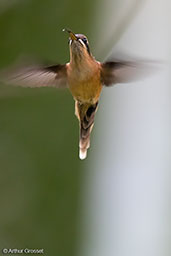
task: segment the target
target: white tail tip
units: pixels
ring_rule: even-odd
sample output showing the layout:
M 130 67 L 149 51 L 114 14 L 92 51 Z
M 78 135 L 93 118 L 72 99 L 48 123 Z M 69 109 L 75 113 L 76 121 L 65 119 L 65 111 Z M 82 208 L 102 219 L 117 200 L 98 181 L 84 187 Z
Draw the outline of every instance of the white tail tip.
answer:
M 79 156 L 81 160 L 84 160 L 86 158 L 87 154 L 87 149 L 82 149 L 80 148 Z

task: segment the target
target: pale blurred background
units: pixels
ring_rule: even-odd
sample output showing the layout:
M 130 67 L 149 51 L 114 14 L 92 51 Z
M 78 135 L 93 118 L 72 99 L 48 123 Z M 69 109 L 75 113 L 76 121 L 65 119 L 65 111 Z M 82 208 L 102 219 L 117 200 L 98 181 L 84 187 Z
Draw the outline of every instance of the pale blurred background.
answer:
M 170 132 L 171 128 L 170 93 L 170 65 L 164 64 L 163 68 L 145 80 L 130 84 L 117 85 L 112 88 L 104 88 L 92 136 L 92 141 L 87 160 L 81 162 L 78 158 L 78 124 L 74 114 L 74 103 L 69 92 L 52 89 L 24 89 L 1 85 L 0 90 L 1 117 L 0 134 L 0 207 L 0 248 L 44 248 L 45 255 L 112 256 L 166 256 L 171 254 L 170 242 L 170 157 L 171 147 Z M 64 63 L 68 61 L 69 54 L 66 34 L 61 32 L 62 28 L 67 27 L 71 28 L 74 32 L 86 34 L 89 38 L 91 49 L 96 58 L 102 61 L 113 52 L 155 60 L 161 60 L 166 63 L 170 61 L 170 0 L 153 0 L 143 1 L 123 0 L 78 1 L 36 0 L 0 0 L 0 65 L 2 69 L 12 63 L 20 56 L 32 56 L 53 63 Z

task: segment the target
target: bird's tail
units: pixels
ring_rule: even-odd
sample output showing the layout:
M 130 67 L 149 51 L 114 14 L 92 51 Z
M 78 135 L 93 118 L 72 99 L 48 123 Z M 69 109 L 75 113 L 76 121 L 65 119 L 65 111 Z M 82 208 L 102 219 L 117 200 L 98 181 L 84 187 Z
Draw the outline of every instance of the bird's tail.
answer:
M 97 110 L 98 102 L 94 104 L 86 103 L 81 103 L 77 101 L 76 102 L 75 109 L 75 113 L 80 123 L 80 134 L 79 149 L 80 147 L 79 156 L 81 160 L 85 159 L 87 155 L 87 150 L 90 146 L 90 135 L 94 124 L 94 120 L 95 114 Z

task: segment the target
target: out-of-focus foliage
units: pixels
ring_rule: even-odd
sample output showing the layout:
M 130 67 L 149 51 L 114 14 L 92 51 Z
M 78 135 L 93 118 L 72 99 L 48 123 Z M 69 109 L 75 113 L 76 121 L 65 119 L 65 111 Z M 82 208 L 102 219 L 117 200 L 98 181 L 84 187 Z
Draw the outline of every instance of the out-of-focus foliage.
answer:
M 79 211 L 79 198 L 82 176 L 81 168 L 83 164 L 78 158 L 78 123 L 74 115 L 74 103 L 69 92 L 43 88 L 35 89 L 13 88 L 9 86 L 0 85 L 0 202 L 0 248 L 44 248 L 44 254 L 49 256 L 53 255 L 70 256 L 75 255 L 76 245 L 76 239 L 78 235 Z M 68 27 L 77 32 L 81 32 L 89 35 L 92 13 L 92 0 L 85 1 L 29 0 L 18 0 L 0 10 L 0 64 L 1 68 L 8 66 L 20 56 L 34 56 L 39 59 L 54 63 L 66 63 L 69 59 L 69 54 L 67 40 L 67 34 L 61 32 L 63 27 Z

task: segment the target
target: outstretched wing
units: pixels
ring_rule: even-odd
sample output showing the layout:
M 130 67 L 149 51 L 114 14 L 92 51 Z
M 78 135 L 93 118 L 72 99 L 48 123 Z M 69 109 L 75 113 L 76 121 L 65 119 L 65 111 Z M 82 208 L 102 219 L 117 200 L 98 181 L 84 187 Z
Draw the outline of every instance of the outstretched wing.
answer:
M 41 67 L 37 66 L 17 68 L 0 73 L 0 80 L 4 83 L 11 85 L 13 85 L 25 87 L 30 87 L 34 88 L 39 87 L 47 87 L 66 88 L 67 86 L 67 78 L 66 65 L 54 65 L 56 66 L 45 67 Z
M 153 72 L 151 71 L 155 71 L 156 67 L 154 65 L 158 63 L 152 62 L 148 62 L 121 61 L 108 61 L 110 62 L 101 63 L 101 78 L 103 85 L 107 86 L 111 86 L 118 83 L 124 83 L 133 82 L 138 80 L 143 79 Z

